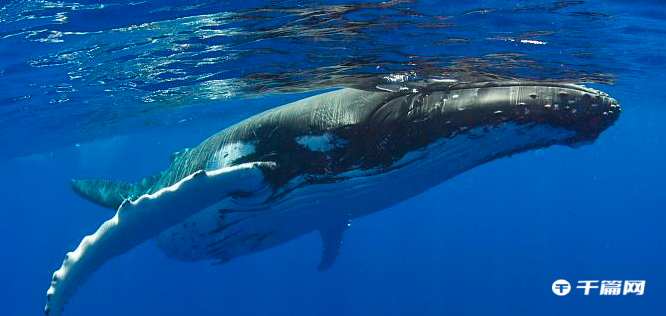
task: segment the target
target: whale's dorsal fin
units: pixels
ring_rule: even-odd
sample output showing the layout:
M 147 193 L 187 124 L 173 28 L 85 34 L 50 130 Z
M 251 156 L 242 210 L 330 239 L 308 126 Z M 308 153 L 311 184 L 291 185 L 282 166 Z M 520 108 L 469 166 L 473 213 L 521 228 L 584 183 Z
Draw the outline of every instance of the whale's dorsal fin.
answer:
M 317 269 L 321 271 L 329 269 L 336 261 L 342 242 L 343 233 L 349 227 L 349 223 L 346 219 L 336 224 L 320 228 L 319 230 L 322 241 L 322 257 Z
M 115 210 L 122 204 L 124 200 L 135 200 L 142 195 L 148 192 L 153 185 L 162 177 L 162 173 L 145 178 L 141 181 L 136 183 L 132 183 L 99 179 L 88 179 L 78 180 L 72 179 L 71 184 L 72 188 L 78 195 L 99 205 Z
M 102 179 L 71 179 L 71 185 L 74 191 L 80 196 L 99 205 L 115 210 L 122 204 L 124 200 L 135 200 L 145 193 L 148 193 L 158 180 L 162 177 L 163 173 L 161 173 L 145 178 L 139 182 L 133 183 L 118 181 L 114 181 Z M 170 159 L 172 163 L 188 152 L 191 148 L 185 148 L 172 154 Z

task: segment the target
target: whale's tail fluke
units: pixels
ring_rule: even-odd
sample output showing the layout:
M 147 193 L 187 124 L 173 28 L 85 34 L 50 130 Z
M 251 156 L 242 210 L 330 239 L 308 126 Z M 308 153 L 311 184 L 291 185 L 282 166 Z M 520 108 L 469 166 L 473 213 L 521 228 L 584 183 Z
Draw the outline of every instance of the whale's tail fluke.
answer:
M 148 193 L 162 176 L 161 172 L 150 177 L 148 177 L 137 183 L 131 183 L 119 181 L 115 181 L 100 179 L 84 179 L 80 180 L 72 179 L 71 184 L 72 188 L 78 195 L 99 205 L 115 210 L 122 204 L 124 200 L 135 200 L 144 194 Z

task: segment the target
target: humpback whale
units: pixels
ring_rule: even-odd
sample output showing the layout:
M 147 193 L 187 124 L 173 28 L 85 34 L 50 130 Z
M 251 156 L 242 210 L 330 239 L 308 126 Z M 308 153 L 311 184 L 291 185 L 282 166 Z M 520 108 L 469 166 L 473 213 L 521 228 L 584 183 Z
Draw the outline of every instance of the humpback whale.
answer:
M 346 88 L 313 96 L 263 112 L 220 131 L 195 147 L 175 153 L 167 170 L 136 183 L 89 179 L 72 181 L 73 191 L 85 198 L 115 211 L 115 215 L 82 240 L 77 248 L 66 255 L 61 267 L 54 273 L 46 298 L 45 314 L 59 315 L 67 301 L 92 273 L 107 261 L 153 238 L 170 258 L 185 261 L 213 260 L 219 264 L 278 245 L 313 231 L 318 231 L 322 239 L 322 256 L 318 269 L 323 270 L 332 266 L 340 250 L 342 236 L 350 220 L 375 212 L 421 193 L 446 180 L 483 163 L 529 150 L 556 145 L 576 146 L 592 142 L 618 119 L 621 109 L 615 99 L 597 90 L 569 83 L 518 81 L 495 81 L 471 83 L 427 83 L 416 88 L 368 90 Z

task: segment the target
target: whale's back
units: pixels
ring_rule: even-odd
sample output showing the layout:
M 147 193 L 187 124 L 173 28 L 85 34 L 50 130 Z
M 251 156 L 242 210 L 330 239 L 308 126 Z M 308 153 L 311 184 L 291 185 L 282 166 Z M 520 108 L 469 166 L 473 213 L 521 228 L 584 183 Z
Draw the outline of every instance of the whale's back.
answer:
M 380 106 L 398 95 L 394 93 L 368 91 L 346 88 L 309 97 L 263 112 L 222 130 L 205 140 L 197 146 L 177 156 L 151 189 L 153 192 L 177 182 L 198 170 L 212 170 L 232 166 L 251 161 L 275 161 L 279 164 L 288 164 L 296 168 L 309 165 L 301 163 L 312 158 L 306 151 L 326 148 L 316 146 L 330 146 L 330 131 L 340 131 L 340 134 L 352 133 Z

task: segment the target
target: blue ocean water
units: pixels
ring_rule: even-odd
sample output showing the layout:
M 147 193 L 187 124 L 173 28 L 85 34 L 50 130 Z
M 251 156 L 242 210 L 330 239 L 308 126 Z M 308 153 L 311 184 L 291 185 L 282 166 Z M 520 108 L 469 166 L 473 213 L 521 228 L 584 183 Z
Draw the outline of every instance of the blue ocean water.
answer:
M 591 145 L 575 149 L 558 146 L 492 161 L 460 175 L 419 196 L 372 215 L 352 221 L 335 267 L 321 273 L 316 270 L 322 248 L 318 235 L 314 233 L 272 249 L 215 266 L 207 262 L 185 263 L 169 259 L 150 241 L 105 264 L 73 297 L 63 315 L 464 315 L 508 314 L 525 315 L 664 315 L 666 289 L 664 231 L 666 152 L 663 144 L 665 108 L 666 14 L 660 1 L 481 1 L 455 2 L 433 1 L 349 2 L 246 1 L 238 4 L 209 1 L 78 2 L 12 1 L 0 7 L 0 198 L 2 202 L 0 315 L 38 315 L 42 312 L 51 275 L 60 266 L 63 256 L 113 214 L 78 197 L 70 189 L 68 179 L 85 177 L 135 181 L 168 167 L 170 153 L 193 145 L 219 130 L 253 114 L 325 90 L 345 86 L 370 86 L 435 77 L 465 81 L 500 78 L 548 79 L 584 83 L 613 95 L 624 108 L 620 119 Z M 578 280 L 646 280 L 645 295 L 600 296 L 594 289 L 588 297 L 575 288 L 568 296 L 555 296 L 550 287 L 556 279 L 566 279 L 575 286 Z

